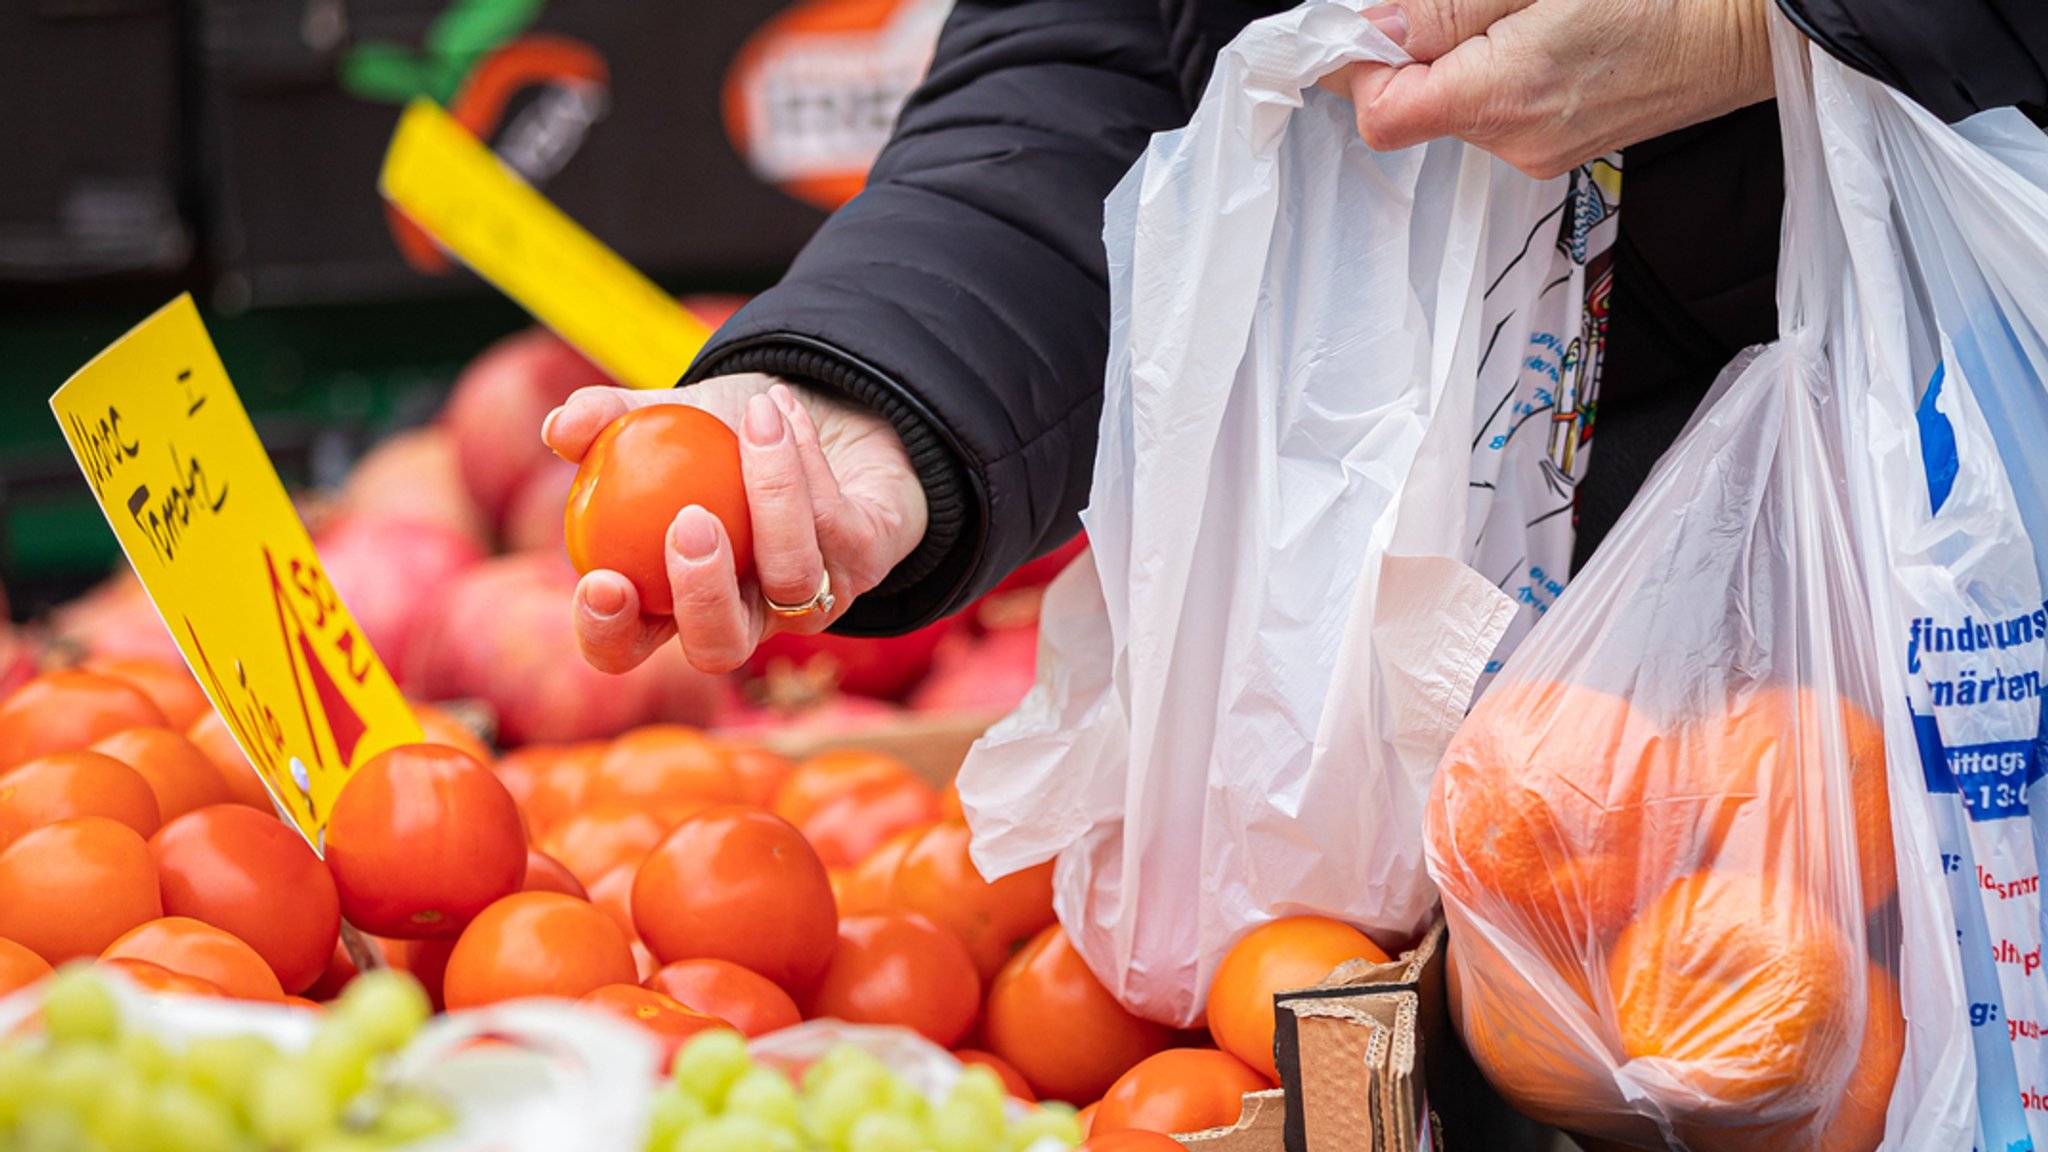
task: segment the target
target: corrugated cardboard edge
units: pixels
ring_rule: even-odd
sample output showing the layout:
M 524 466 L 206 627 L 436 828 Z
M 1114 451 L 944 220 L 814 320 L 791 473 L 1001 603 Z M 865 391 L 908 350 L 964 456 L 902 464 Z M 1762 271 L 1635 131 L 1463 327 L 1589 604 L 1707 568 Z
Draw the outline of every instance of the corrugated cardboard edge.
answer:
M 1281 1089 L 1245 1094 L 1239 1121 L 1233 1126 L 1174 1136 L 1184 1147 L 1197 1152 L 1280 1152 L 1283 1146 L 1283 1136 L 1285 1100 Z
M 1299 1040 L 1305 1147 L 1310 1151 L 1371 1149 L 1375 1152 L 1403 1152 L 1414 1147 L 1426 1101 L 1419 1063 L 1418 1026 L 1420 999 L 1413 991 L 1402 990 L 1350 997 L 1294 1001 L 1285 1008 L 1295 1016 Z

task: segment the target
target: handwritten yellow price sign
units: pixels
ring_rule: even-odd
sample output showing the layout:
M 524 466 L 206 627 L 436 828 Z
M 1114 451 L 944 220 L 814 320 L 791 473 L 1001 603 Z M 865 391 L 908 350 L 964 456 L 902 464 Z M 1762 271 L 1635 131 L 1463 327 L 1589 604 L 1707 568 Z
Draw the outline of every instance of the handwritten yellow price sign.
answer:
M 624 385 L 646 389 L 673 387 L 710 336 L 712 330 L 532 188 L 466 129 L 430 101 L 420 99 L 404 110 L 379 177 L 382 195 L 436 241 Z
M 312 543 L 259 439 L 189 296 L 180 296 L 96 357 L 50 398 L 53 411 L 124 551 L 204 690 L 275 799 L 317 850 L 333 801 L 355 767 L 389 747 L 422 739 L 421 729 L 394 683 L 323 573 Z

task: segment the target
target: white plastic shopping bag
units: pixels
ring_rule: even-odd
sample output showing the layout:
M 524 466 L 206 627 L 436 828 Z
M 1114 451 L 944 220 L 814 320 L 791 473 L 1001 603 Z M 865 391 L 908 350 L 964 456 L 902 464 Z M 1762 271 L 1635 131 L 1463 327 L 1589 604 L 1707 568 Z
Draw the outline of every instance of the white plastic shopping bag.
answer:
M 1919 798 L 1931 828 L 1900 828 L 1901 867 L 1945 880 L 1953 909 L 1952 948 L 1928 960 L 1919 1014 L 1909 998 L 1908 1015 L 1942 1041 L 1944 1014 L 1966 1013 L 1968 1039 L 1957 1053 L 1935 1045 L 1908 1060 L 1926 1087 L 1919 1099 L 1894 1101 L 1891 1134 L 1898 1149 L 1956 1145 L 1953 1124 L 1986 1150 L 2048 1146 L 2048 974 L 2041 965 L 2045 906 L 2040 892 L 2048 798 L 2041 782 L 2048 654 L 2048 337 L 2048 139 L 2015 110 L 1993 111 L 1951 128 L 1904 97 L 1814 52 L 1812 67 L 1818 134 L 1843 237 L 1850 301 L 1839 342 L 1842 379 L 1862 382 L 1843 409 L 1857 453 L 1849 477 L 1869 543 L 1869 566 L 1892 577 L 1871 599 L 1886 646 L 1890 733 L 1914 750 L 1893 782 Z M 1959 963 L 1963 994 L 1948 1004 L 1941 972 Z
M 1509 628 L 1548 605 L 1570 555 L 1569 486 L 1583 472 L 1584 392 L 1559 403 L 1558 384 L 1591 385 L 1577 305 L 1588 295 L 1587 239 L 1612 228 L 1612 177 L 1537 182 L 1455 141 L 1378 155 L 1358 141 L 1350 104 L 1312 87 L 1346 61 L 1404 59 L 1350 4 L 1311 4 L 1253 25 L 1225 50 L 1191 125 L 1159 137 L 1108 200 L 1106 235 L 1112 280 L 1112 340 L 1088 528 L 1092 560 L 1071 565 L 1045 598 L 1038 688 L 971 753 L 959 779 L 981 869 L 995 876 L 1054 857 L 1059 917 L 1090 966 L 1134 1012 L 1186 1025 L 1198 1016 L 1211 969 L 1244 930 L 1275 917 L 1309 912 L 1350 920 L 1395 946 L 1425 927 L 1437 900 L 1423 864 L 1419 819 L 1435 763 Z M 1488 542 L 1509 554 L 1501 573 L 1475 571 L 1474 550 Z M 1549 491 L 1496 499 L 1509 477 L 1527 474 Z M 1510 593 L 1535 568 L 1543 602 Z

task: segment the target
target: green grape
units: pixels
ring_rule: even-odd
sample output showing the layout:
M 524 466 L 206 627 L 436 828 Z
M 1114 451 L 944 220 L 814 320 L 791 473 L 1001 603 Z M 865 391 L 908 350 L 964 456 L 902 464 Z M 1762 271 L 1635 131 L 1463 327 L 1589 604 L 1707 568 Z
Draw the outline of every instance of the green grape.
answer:
M 83 966 L 69 964 L 51 978 L 43 999 L 43 1018 L 45 1035 L 54 1044 L 107 1042 L 115 1038 L 120 1028 L 119 1009 L 113 993 L 104 981 Z
M 95 1101 L 87 1112 L 89 1130 L 102 1144 L 111 1149 L 132 1149 L 144 1146 L 151 1130 L 152 1122 L 149 1105 L 149 1091 L 146 1081 L 130 1067 L 123 1066 L 100 1087 Z
M 858 1152 L 918 1152 L 926 1146 L 925 1134 L 921 1125 L 910 1117 L 882 1112 L 874 1112 L 863 1116 L 852 1125 L 847 1138 L 847 1147 Z
M 393 1097 L 378 1114 L 372 1129 L 375 1135 L 392 1146 L 400 1146 L 442 1133 L 453 1127 L 454 1119 L 445 1107 L 430 1097 L 414 1092 Z
M 301 1057 L 309 1075 L 324 1083 L 337 1101 L 350 1101 L 369 1084 L 372 1064 L 378 1054 L 370 1033 L 360 1025 L 349 1021 L 336 1021 L 318 1030 Z
M 121 1066 L 111 1049 L 95 1044 L 52 1046 L 42 1056 L 42 1099 L 76 1115 L 88 1116 L 96 1106 L 101 1092 L 106 1083 L 120 1074 Z
M 801 1146 L 794 1134 L 751 1117 L 741 1116 L 717 1116 L 691 1128 L 676 1139 L 672 1146 L 673 1152 L 797 1152 Z
M 852 1127 L 865 1114 L 885 1110 L 889 1095 L 890 1074 L 877 1063 L 871 1067 L 849 1066 L 828 1074 L 815 1088 L 804 1095 L 802 1111 L 805 1131 L 815 1139 L 831 1145 L 844 1145 Z
M 1047 1136 L 1054 1139 L 1063 1147 L 1072 1147 L 1081 1141 L 1082 1135 L 1076 1111 L 1069 1105 L 1058 1102 L 1050 1102 L 1030 1109 L 1010 1127 L 1010 1147 L 1013 1152 L 1022 1152 Z
M 922 1125 L 929 1116 L 932 1107 L 927 1097 L 914 1085 L 900 1077 L 892 1075 L 888 1078 L 883 1108 L 888 1113 L 909 1118 Z
M 321 1082 L 296 1061 L 284 1061 L 264 1067 L 258 1074 L 249 1097 L 249 1120 L 258 1138 L 270 1145 L 292 1145 L 306 1141 L 334 1126 L 339 1114 L 339 1105 L 328 1085 Z
M 212 1152 L 237 1146 L 238 1127 L 230 1104 L 191 1085 L 169 1081 L 155 1088 L 148 1103 L 154 1139 L 153 1152 Z
M 78 1152 L 90 1146 L 81 1115 L 53 1103 L 38 1103 L 24 1110 L 9 1134 L 6 1146 L 10 1152 Z
M 725 1113 L 733 1115 L 750 1116 L 781 1128 L 793 1130 L 799 1128 L 800 1112 L 796 1089 L 785 1076 L 771 1068 L 755 1067 L 743 1074 L 728 1090 L 725 1101 Z
M 351 1025 L 361 1029 L 364 1041 L 376 1052 L 393 1052 L 405 1046 L 432 1014 L 431 1004 L 418 982 L 408 975 L 387 968 L 364 973 L 352 981 L 334 1007 L 327 1026 Z
M 963 1093 L 956 1087 L 955 1091 L 932 1111 L 928 1124 L 930 1146 L 938 1152 L 986 1152 L 1007 1146 L 1007 1123 L 1000 1104 L 992 1108 L 974 1093 Z
M 321 1134 L 298 1146 L 297 1152 L 384 1152 L 386 1149 L 401 1146 L 375 1135 L 343 1130 L 339 1130 Z
M 42 1066 L 25 1046 L 15 1045 L 0 1046 L 0 1130 L 11 1124 L 26 1106 L 42 1097 Z
M 694 1096 L 672 1086 L 657 1094 L 652 1105 L 649 1144 L 650 1148 L 666 1148 L 673 1139 L 708 1117 L 709 1113 L 704 1104 Z
M 260 1072 L 280 1059 L 276 1049 L 265 1039 L 250 1035 L 201 1037 L 188 1043 L 183 1058 L 183 1075 L 195 1088 L 246 1112 L 251 1091 Z
M 964 1068 L 949 1094 L 949 1098 L 958 1097 L 970 1100 L 978 1105 L 998 1112 L 1002 1110 L 1008 1098 L 1008 1092 L 1000 1076 L 991 1069 L 980 1065 L 972 1065 Z
M 722 1108 L 727 1091 L 751 1066 L 743 1037 L 731 1031 L 717 1029 L 700 1033 L 688 1041 L 675 1059 L 672 1072 L 675 1082 L 714 1112 Z
M 146 1033 L 123 1032 L 115 1044 L 115 1049 L 122 1062 L 144 1080 L 153 1082 L 167 1078 L 175 1073 L 178 1065 L 177 1058 L 156 1038 Z

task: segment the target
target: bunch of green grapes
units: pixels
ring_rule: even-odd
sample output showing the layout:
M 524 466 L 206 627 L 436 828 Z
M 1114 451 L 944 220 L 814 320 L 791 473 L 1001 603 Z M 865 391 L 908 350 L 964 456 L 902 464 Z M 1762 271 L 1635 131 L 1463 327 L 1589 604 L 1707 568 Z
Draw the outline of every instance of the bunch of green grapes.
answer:
M 1081 1135 L 1073 1108 L 1060 1104 L 1035 1105 L 1013 1122 L 1005 1111 L 1007 1094 L 1000 1078 L 986 1067 L 967 1067 L 944 1100 L 934 1103 L 868 1053 L 848 1045 L 833 1050 L 794 1083 L 776 1068 L 753 1064 L 740 1036 L 720 1029 L 697 1035 L 681 1050 L 673 1066 L 673 1079 L 656 1098 L 647 1152 L 1022 1152 L 1049 1147 L 1071 1148 Z
M 43 996 L 41 1032 L 0 1039 L 0 1148 L 25 1152 L 369 1152 L 402 1147 L 452 1128 L 453 1116 L 432 1098 L 379 1082 L 379 1062 L 409 1043 L 431 1012 L 419 985 L 403 973 L 365 972 L 330 1009 L 305 1051 L 286 1053 L 253 1034 L 205 1037 L 174 1047 L 123 1025 L 116 999 L 101 977 L 83 968 L 67 968 L 52 977 Z

